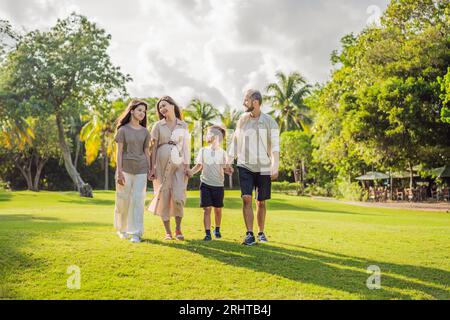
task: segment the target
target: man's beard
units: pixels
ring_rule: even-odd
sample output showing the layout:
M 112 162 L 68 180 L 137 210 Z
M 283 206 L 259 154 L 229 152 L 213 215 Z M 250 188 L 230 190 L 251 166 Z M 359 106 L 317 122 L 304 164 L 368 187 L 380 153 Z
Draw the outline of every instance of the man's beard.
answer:
M 245 109 L 245 112 L 249 113 L 253 111 L 254 109 L 254 107 L 252 106 L 250 107 Z

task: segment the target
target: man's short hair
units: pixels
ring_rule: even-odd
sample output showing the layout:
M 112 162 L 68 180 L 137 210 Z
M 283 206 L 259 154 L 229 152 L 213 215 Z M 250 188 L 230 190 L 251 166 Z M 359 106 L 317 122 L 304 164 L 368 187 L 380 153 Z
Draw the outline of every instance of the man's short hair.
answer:
M 221 135 L 220 140 L 221 142 L 224 138 L 225 139 L 226 132 L 224 128 L 222 126 L 218 125 L 213 125 L 208 128 L 210 130 L 217 130 Z M 217 135 L 216 133 L 215 135 Z
M 253 89 L 249 89 L 246 94 L 247 98 L 258 101 L 261 106 L 262 104 L 262 96 L 260 92 L 260 91 Z

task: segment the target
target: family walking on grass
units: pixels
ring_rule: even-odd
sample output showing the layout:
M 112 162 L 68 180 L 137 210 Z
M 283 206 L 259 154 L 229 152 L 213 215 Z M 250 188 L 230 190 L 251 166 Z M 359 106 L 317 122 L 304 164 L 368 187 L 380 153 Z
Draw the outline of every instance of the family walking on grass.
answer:
M 243 216 L 247 232 L 242 245 L 256 245 L 256 238 L 254 234 L 254 215 L 252 206 L 253 192 L 255 190 L 256 210 L 258 229 L 257 237 L 259 242 L 268 242 L 264 232 L 266 215 L 266 202 L 271 196 L 271 181 L 278 179 L 279 153 L 279 134 L 278 125 L 272 117 L 261 112 L 262 96 L 258 90 L 248 90 L 245 95 L 243 104 L 246 111 L 239 119 L 226 151 L 220 147 L 225 138 L 226 129 L 219 125 L 214 125 L 208 128 L 205 139 L 208 145 L 200 149 L 196 158 L 194 167 L 190 169 L 190 136 L 187 123 L 183 121 L 180 108 L 170 96 L 161 97 L 155 106 L 160 120 L 153 124 L 150 133 L 147 128 L 147 103 L 140 100 L 132 100 L 117 121 L 117 130 L 115 138 L 117 146 L 116 199 L 114 225 L 120 238 L 128 239 L 132 242 L 140 242 L 144 232 L 144 217 L 147 180 L 153 182 L 154 196 L 147 210 L 161 217 L 165 230 L 165 240 L 173 240 L 170 218 L 175 217 L 175 239 L 184 240 L 181 226 L 186 202 L 186 191 L 189 178 L 201 171 L 200 180 L 200 206 L 203 210 L 203 220 L 205 231 L 204 241 L 212 241 L 211 228 L 211 216 L 214 211 L 215 225 L 213 234 L 216 239 L 221 238 L 220 228 L 224 203 L 224 174 L 232 174 L 234 170 L 232 166 L 236 158 L 243 206 Z

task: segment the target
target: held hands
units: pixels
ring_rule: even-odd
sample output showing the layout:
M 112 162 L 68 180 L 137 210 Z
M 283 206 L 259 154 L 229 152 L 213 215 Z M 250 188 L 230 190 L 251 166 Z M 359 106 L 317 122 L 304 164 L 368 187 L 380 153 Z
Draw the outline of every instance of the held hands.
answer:
M 278 179 L 279 174 L 278 170 L 272 170 L 271 179 L 273 181 Z
M 230 175 L 232 175 L 234 171 L 233 167 L 229 165 L 228 165 L 226 166 L 225 166 L 224 170 L 225 174 Z
M 189 167 L 190 166 L 186 165 L 184 167 L 184 174 L 189 178 L 191 178 L 193 176 L 192 172 Z
M 155 168 L 152 168 L 148 170 L 148 180 L 151 181 L 155 180 L 156 178 L 156 172 Z
M 123 173 L 122 171 L 118 171 L 117 176 L 117 183 L 122 186 L 124 186 L 125 182 L 125 178 Z

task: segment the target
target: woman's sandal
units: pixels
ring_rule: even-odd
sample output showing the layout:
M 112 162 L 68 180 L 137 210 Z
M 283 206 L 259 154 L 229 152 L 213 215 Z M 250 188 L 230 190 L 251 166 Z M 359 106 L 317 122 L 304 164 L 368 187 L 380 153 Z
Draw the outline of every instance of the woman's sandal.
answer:
M 166 234 L 164 238 L 164 240 L 173 240 L 173 238 L 171 234 Z
M 184 240 L 184 236 L 181 232 L 180 230 L 176 230 L 176 239 L 178 240 L 182 240 L 180 241 Z

